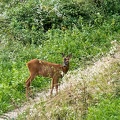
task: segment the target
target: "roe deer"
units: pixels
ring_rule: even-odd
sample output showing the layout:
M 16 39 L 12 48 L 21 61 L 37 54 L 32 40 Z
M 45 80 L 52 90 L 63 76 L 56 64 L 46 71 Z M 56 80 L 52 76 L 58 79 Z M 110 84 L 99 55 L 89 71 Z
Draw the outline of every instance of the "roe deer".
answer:
M 51 91 L 50 95 L 52 95 L 52 93 L 55 86 L 56 90 L 56 95 L 58 92 L 58 86 L 59 78 L 62 78 L 64 73 L 65 75 L 68 72 L 69 68 L 69 61 L 72 55 L 71 54 L 65 57 L 64 53 L 63 55 L 62 53 L 63 59 L 63 65 L 52 63 L 36 59 L 34 59 L 28 62 L 27 64 L 30 74 L 30 75 L 26 82 L 26 96 L 28 99 L 28 93 L 30 90 L 30 85 L 32 81 L 36 76 L 40 75 L 40 76 L 52 78 L 51 87 Z

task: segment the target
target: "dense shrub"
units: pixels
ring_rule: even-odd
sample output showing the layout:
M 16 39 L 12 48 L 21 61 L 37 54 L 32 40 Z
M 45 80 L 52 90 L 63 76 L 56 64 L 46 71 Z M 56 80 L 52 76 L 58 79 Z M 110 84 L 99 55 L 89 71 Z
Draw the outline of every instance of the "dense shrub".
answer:
M 79 3 L 75 2 L 65 3 L 61 5 L 59 4 L 61 3 L 57 3 L 54 5 L 48 5 L 48 6 L 41 3 L 41 2 L 30 1 L 25 4 L 24 3 L 20 3 L 15 7 L 11 9 L 9 9 L 8 16 L 10 22 L 9 26 L 11 27 L 9 28 L 14 39 L 17 40 L 21 41 L 24 43 L 41 43 L 42 40 L 46 39 L 44 35 L 42 34 L 48 30 L 54 28 L 58 28 L 62 29 L 71 28 L 74 26 L 79 26 L 77 27 L 81 28 L 81 22 L 90 18 L 91 11 L 89 6 L 84 3 Z
M 50 29 L 54 26 L 56 28 L 58 26 L 59 26 L 61 20 L 60 16 L 58 16 L 54 9 L 50 6 L 41 5 L 43 4 L 40 2 L 30 1 L 25 4 L 23 3 L 19 3 L 15 8 L 9 9 L 9 10 L 8 14 L 7 14 L 10 21 L 10 27 L 11 33 L 12 33 L 14 37 L 15 35 L 14 39 L 18 40 L 23 41 L 23 43 L 40 43 L 42 42 L 40 41 L 45 39 L 45 36 L 43 36 L 44 32 Z
M 107 16 L 110 15 L 116 14 L 120 14 L 120 5 L 119 7 L 120 1 L 118 0 L 94 0 L 94 1 L 97 6 L 98 7 L 102 9 L 100 10 L 103 10 L 105 15 Z
M 120 116 L 119 112 L 120 114 L 120 99 L 118 98 L 113 98 L 111 99 L 102 99 L 98 105 L 91 107 L 89 109 L 87 120 L 99 120 L 103 119 L 108 120 L 119 120 Z
M 92 14 L 92 9 L 89 8 L 91 8 L 89 4 L 89 6 L 84 2 L 70 2 L 68 3 L 64 3 L 60 8 L 60 13 L 61 13 L 63 18 L 62 25 L 63 26 L 67 28 L 71 28 L 75 26 L 82 28 L 81 27 L 79 21 L 82 20 L 86 20 L 84 21 L 89 20 L 90 20 L 90 14 Z
M 44 33 L 49 30 L 52 29 L 59 29 L 57 28 L 64 30 L 68 29 L 72 29 L 76 27 L 81 30 L 84 25 L 95 26 L 100 26 L 106 21 L 108 17 L 105 16 L 110 15 L 114 15 L 114 13 L 116 17 L 119 16 L 119 2 L 118 0 L 112 1 L 97 1 L 90 0 L 82 2 L 74 1 L 70 1 L 69 3 L 65 1 L 58 1 L 50 2 L 49 4 L 46 2 L 44 3 L 36 1 L 20 2 L 16 6 L 16 7 L 9 9 L 8 16 L 10 24 L 8 22 L 9 26 L 9 31 L 12 35 L 15 40 L 17 40 L 21 41 L 25 44 L 26 43 L 30 43 L 41 44 L 43 40 L 47 39 Z

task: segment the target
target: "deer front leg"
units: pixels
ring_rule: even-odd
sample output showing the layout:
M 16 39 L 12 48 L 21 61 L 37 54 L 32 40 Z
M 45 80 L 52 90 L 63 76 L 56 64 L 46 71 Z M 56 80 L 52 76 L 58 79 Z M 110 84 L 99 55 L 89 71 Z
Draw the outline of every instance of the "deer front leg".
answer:
M 56 91 L 56 96 L 58 93 L 58 89 L 59 83 L 58 85 L 59 78 L 57 78 L 54 80 L 54 84 Z
M 51 86 L 51 90 L 50 95 L 51 97 L 53 92 L 54 86 L 54 79 L 52 79 Z
M 58 85 L 59 79 L 59 75 L 57 75 L 54 79 L 54 86 L 56 90 L 56 96 L 58 93 L 58 87 L 59 83 Z
M 58 93 L 58 84 L 59 83 L 55 84 L 56 92 L 56 96 Z

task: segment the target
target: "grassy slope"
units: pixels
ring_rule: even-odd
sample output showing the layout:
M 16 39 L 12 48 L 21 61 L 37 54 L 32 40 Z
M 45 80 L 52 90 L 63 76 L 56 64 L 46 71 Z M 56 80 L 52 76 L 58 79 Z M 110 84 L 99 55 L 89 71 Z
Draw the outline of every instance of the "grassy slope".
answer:
M 99 24 L 99 20 L 101 20 L 101 15 L 95 19 L 97 23 L 96 24 L 96 28 L 95 25 L 91 26 L 92 24 L 90 26 L 83 23 L 85 21 L 80 21 L 82 27 L 80 31 L 76 27 L 71 30 L 67 30 L 63 31 L 58 29 L 53 29 L 49 30 L 45 33 L 44 44 L 40 45 L 26 44 L 26 46 L 20 43 L 20 41 L 15 41 L 14 38 L 20 39 L 19 34 L 21 34 L 21 29 L 20 29 L 19 33 L 18 33 L 15 28 L 15 33 L 19 35 L 17 36 L 11 36 L 14 34 L 10 34 L 13 30 L 10 26 L 9 30 L 3 23 L 5 22 L 1 22 L 5 30 L 4 34 L 7 34 L 8 38 L 8 41 L 3 35 L 3 39 L 1 35 L 0 52 L 0 74 L 1 78 L 0 83 L 0 114 L 2 114 L 15 108 L 21 106 L 22 103 L 25 102 L 25 80 L 27 79 L 28 75 L 29 74 L 26 66 L 25 63 L 31 59 L 36 58 L 47 60 L 52 62 L 61 63 L 61 59 L 62 59 L 59 53 L 63 52 L 67 54 L 71 53 L 73 54 L 73 58 L 71 62 L 71 68 L 74 69 L 78 68 L 80 66 L 81 68 L 85 65 L 89 64 L 92 59 L 92 58 L 96 57 L 98 58 L 109 50 L 110 46 L 110 42 L 115 39 L 119 40 L 119 16 L 117 15 L 110 16 L 110 18 L 105 20 L 103 24 L 101 25 Z M 32 87 L 36 93 L 38 90 L 45 89 L 46 86 L 49 85 L 50 81 L 42 78 L 35 78 L 37 79 L 32 82 Z M 32 40 L 34 41 L 39 40 L 35 37 L 37 33 L 37 36 L 39 38 L 43 37 L 42 36 L 38 31 L 34 36 L 34 34 L 30 35 L 30 33 L 26 34 L 26 31 L 22 39 L 22 41 L 25 36 L 27 42 L 32 36 Z M 13 26 L 15 21 L 11 21 L 12 22 Z M 10 28 L 12 31 L 9 33 Z M 19 13 L 18 11 L 18 15 L 19 17 Z M 9 26 L 9 22 L 7 25 Z M 48 0 L 47 3 L 49 4 Z M 13 11 L 10 12 L 13 13 Z M 35 32 L 34 30 L 33 33 Z M 19 28 L 19 24 L 18 27 Z
M 113 57 L 109 56 L 103 58 L 96 62 L 95 62 L 93 66 L 88 66 L 88 68 L 82 71 L 78 69 L 73 72 L 73 75 L 72 72 L 65 77 L 65 79 L 69 79 L 68 84 L 69 82 L 69 86 L 59 93 L 59 95 L 52 98 L 44 101 L 42 100 L 31 109 L 27 109 L 25 113 L 18 117 L 18 120 L 26 119 L 33 120 L 39 120 L 40 117 L 43 120 L 56 120 L 60 119 L 61 120 L 65 119 L 70 120 L 79 120 L 84 118 L 88 120 L 100 120 L 105 118 L 111 120 L 118 120 L 120 117 L 119 112 L 120 114 L 120 106 L 119 89 L 120 81 L 119 83 L 120 75 L 120 60 L 119 62 L 120 56 L 120 45 L 116 51 L 113 46 L 112 50 L 110 52 L 114 53 L 114 49 L 115 50 L 115 54 L 111 54 L 115 56 Z

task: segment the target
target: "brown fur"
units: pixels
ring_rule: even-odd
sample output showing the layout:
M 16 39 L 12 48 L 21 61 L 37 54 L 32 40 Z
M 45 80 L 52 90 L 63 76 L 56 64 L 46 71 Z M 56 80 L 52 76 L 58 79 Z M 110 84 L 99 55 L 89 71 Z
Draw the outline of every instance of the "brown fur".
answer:
M 69 69 L 69 60 L 71 57 L 71 55 L 70 55 L 66 57 L 64 57 L 64 59 L 63 64 L 65 65 L 62 65 L 48 62 L 39 60 L 38 59 L 34 59 L 28 62 L 27 64 L 30 74 L 30 75 L 26 82 L 26 97 L 28 97 L 28 93 L 30 90 L 30 85 L 32 81 L 36 76 L 40 75 L 40 76 L 52 78 L 51 89 L 51 96 L 52 94 L 54 86 L 56 89 L 56 95 L 58 92 L 58 86 L 59 78 L 62 78 L 63 77 L 62 73 L 62 71 L 65 75 Z

